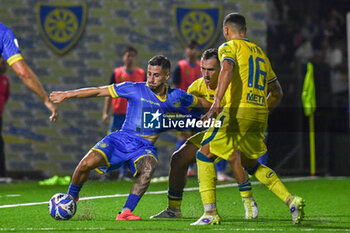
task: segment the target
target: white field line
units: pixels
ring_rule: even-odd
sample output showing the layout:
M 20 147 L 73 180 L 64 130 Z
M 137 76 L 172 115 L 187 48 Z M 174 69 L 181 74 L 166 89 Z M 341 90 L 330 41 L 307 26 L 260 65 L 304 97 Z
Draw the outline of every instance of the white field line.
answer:
M 92 232 L 109 230 L 111 229 L 103 228 L 0 228 L 0 231 L 3 231 L 8 232 L 21 230 L 22 231 L 30 231 L 34 232 L 43 231 L 57 231 L 61 232 L 63 231 L 67 232 L 74 231 L 92 231 Z M 287 229 L 277 228 L 210 228 L 210 231 L 227 232 L 285 232 L 286 230 Z M 199 228 L 169 228 L 165 230 L 180 231 L 185 231 L 196 232 L 200 230 Z M 326 228 L 322 228 L 322 232 L 350 232 L 350 229 L 342 229 Z M 297 232 L 314 232 L 318 233 L 320 229 L 308 228 L 298 228 Z M 128 230 L 128 231 L 139 230 L 141 230 L 137 228 L 123 228 L 123 231 Z
M 109 198 L 122 197 L 126 197 L 130 194 L 128 193 L 126 194 L 119 194 L 107 195 L 99 196 L 83 197 L 78 200 L 80 201 L 85 200 L 98 199 Z M 26 206 L 32 206 L 37 205 L 48 204 L 48 200 L 44 202 L 25 203 L 17 204 L 1 205 L 0 208 L 8 208 Z M 319 179 L 319 177 L 296 177 L 294 178 L 286 178 L 281 180 L 284 182 L 294 182 L 299 181 L 312 180 Z M 165 190 L 161 190 L 163 191 L 154 191 L 146 192 L 145 195 L 165 194 L 169 191 Z M 237 186 L 237 182 L 232 184 L 227 184 L 217 185 L 217 188 L 222 188 L 233 187 Z M 185 188 L 184 191 L 192 191 L 199 190 L 199 187 L 192 187 L 188 188 Z M 251 185 L 260 184 L 260 182 L 259 181 L 250 182 L 253 184 Z M 328 178 L 331 179 L 339 179 L 337 178 L 333 177 Z M 339 178 L 343 178 L 344 177 L 339 177 Z
M 5 194 L 7 195 L 3 195 L 6 197 L 18 197 L 22 195 L 19 194 Z M 4 197 L 1 195 L 0 194 L 0 198 Z

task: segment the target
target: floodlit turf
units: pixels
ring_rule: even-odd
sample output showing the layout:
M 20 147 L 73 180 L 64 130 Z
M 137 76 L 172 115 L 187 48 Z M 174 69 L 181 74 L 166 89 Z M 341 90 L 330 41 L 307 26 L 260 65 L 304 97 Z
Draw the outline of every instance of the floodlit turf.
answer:
M 12 184 L 0 184 L 0 232 L 131 232 L 135 233 L 142 232 L 234 232 L 350 232 L 350 178 L 317 178 L 300 181 L 290 181 L 285 183 L 287 188 L 293 193 L 302 196 L 306 201 L 305 213 L 306 217 L 301 225 L 293 225 L 288 208 L 276 197 L 262 185 L 254 183 L 253 187 L 254 195 L 259 207 L 259 219 L 251 221 L 244 219 L 244 210 L 237 187 L 222 187 L 217 190 L 218 209 L 222 219 L 221 225 L 211 226 L 189 226 L 201 216 L 203 211 L 198 190 L 185 192 L 182 208 L 184 218 L 177 220 L 160 220 L 154 219 L 150 220 L 149 216 L 154 215 L 166 207 L 167 203 L 166 194 L 147 194 L 141 200 L 134 213 L 144 219 L 140 221 L 115 221 L 116 214 L 124 206 L 127 196 L 102 198 L 79 201 L 76 215 L 69 221 L 57 221 L 51 218 L 48 212 L 47 204 L 42 204 L 3 208 L 7 205 L 47 202 L 54 193 L 67 191 L 67 186 L 40 186 L 34 182 L 27 182 Z M 132 182 L 120 182 L 108 181 L 100 182 L 94 181 L 86 183 L 81 192 L 81 197 L 101 196 L 119 194 L 128 194 Z M 167 191 L 167 182 L 151 184 L 149 191 Z M 198 187 L 196 179 L 190 179 L 186 187 Z M 226 182 L 218 185 L 230 184 Z

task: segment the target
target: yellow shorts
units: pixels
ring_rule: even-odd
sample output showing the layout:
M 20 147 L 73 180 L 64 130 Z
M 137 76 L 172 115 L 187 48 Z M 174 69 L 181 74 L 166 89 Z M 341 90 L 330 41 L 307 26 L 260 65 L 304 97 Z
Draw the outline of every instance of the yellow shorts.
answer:
M 197 133 L 189 138 L 188 138 L 187 142 L 188 141 L 194 145 L 199 149 L 201 147 L 201 143 L 204 136 L 206 132 L 206 131 L 207 130 L 203 131 Z
M 216 119 L 222 122 L 221 128 L 216 128 L 212 127 L 208 130 L 204 136 L 201 144 L 204 145 L 208 143 L 210 148 L 210 152 L 223 159 L 227 160 L 231 157 L 235 150 L 239 149 L 248 158 L 252 159 L 256 159 L 265 154 L 267 150 L 266 146 L 264 142 L 265 137 L 264 134 L 267 126 L 267 122 L 261 122 L 244 119 L 237 119 L 234 114 L 233 117 L 229 117 L 233 115 L 228 112 L 224 110 L 218 115 Z
M 207 130 L 205 130 L 200 132 L 199 132 L 189 138 L 187 141 L 191 143 L 197 147 L 199 150 L 201 146 L 201 143 L 205 134 L 206 134 Z M 216 163 L 220 161 L 221 160 L 223 159 L 219 157 L 217 157 L 214 162 Z

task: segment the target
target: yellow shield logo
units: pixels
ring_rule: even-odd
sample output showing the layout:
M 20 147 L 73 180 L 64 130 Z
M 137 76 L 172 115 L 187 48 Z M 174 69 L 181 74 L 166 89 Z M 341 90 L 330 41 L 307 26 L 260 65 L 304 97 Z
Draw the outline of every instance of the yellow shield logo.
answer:
M 59 54 L 63 54 L 67 52 L 76 44 L 85 28 L 87 11 L 86 10 L 86 6 L 84 3 L 78 4 L 48 4 L 40 2 L 37 4 L 38 12 L 37 17 L 40 31 L 42 36 L 44 40 L 49 46 L 54 51 Z
M 216 40 L 221 28 L 222 20 L 222 11 L 221 7 L 186 7 L 174 6 L 174 16 L 175 30 L 178 37 L 183 45 L 186 46 L 191 40 L 195 40 L 199 43 L 201 52 L 206 49 L 210 47 Z

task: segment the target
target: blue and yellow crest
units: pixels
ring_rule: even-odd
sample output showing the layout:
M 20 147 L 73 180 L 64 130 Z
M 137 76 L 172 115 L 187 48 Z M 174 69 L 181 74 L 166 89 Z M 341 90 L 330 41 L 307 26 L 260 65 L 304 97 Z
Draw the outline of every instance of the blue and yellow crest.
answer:
M 63 54 L 70 50 L 76 43 L 80 38 L 81 35 L 84 30 L 86 21 L 86 6 L 84 3 L 78 4 L 69 4 L 71 3 L 64 4 L 60 3 L 54 4 L 48 4 L 40 2 L 37 5 L 38 12 L 37 17 L 40 31 L 45 41 L 55 52 L 59 54 Z
M 222 19 L 222 11 L 221 7 L 207 7 L 203 6 L 197 7 L 198 6 L 188 7 L 174 6 L 174 15 L 175 31 L 181 42 L 185 47 L 191 40 L 195 40 L 199 43 L 201 51 L 211 46 L 216 39 L 221 29 Z

